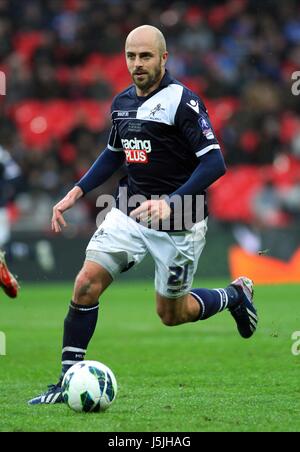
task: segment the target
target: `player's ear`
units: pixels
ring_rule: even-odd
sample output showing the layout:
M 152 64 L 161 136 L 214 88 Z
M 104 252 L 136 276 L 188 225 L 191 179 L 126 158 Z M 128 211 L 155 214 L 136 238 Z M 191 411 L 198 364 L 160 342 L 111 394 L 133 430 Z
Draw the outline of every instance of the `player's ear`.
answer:
M 165 66 L 168 58 L 168 53 L 167 51 L 163 53 L 162 56 L 162 60 L 163 66 Z

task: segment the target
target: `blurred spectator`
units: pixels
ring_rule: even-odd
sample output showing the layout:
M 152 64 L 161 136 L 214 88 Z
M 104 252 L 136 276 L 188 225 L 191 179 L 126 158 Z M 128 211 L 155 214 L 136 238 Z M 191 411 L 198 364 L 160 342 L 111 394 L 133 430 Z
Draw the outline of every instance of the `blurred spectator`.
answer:
M 93 79 L 93 80 L 87 87 L 87 98 L 95 99 L 100 101 L 103 100 L 111 99 L 113 94 L 112 88 L 108 81 L 104 79 L 100 73 L 95 73 Z
M 0 17 L 0 61 L 4 59 L 5 57 L 9 56 L 12 50 L 12 34 L 11 25 L 9 21 L 9 20 Z
M 288 224 L 289 217 L 284 213 L 282 199 L 280 193 L 278 189 L 271 180 L 268 180 L 259 192 L 254 197 L 252 205 L 254 217 L 255 224 L 260 227 L 279 227 Z
M 32 99 L 34 96 L 34 83 L 33 78 L 31 72 L 24 62 L 20 56 L 16 54 L 12 54 L 8 61 L 10 75 L 8 79 L 7 86 L 7 92 L 5 100 L 9 105 L 18 103 L 26 99 Z
M 33 92 L 33 97 L 43 100 L 58 98 L 62 96 L 62 92 L 61 87 L 58 82 L 56 76 L 55 72 L 55 68 L 50 64 L 45 62 L 46 63 L 40 63 L 36 68 L 33 79 L 33 83 L 34 87 Z
M 300 221 L 300 177 L 299 179 L 295 184 L 284 191 L 281 197 L 282 202 L 282 206 L 285 212 L 286 212 L 290 215 L 298 222 Z

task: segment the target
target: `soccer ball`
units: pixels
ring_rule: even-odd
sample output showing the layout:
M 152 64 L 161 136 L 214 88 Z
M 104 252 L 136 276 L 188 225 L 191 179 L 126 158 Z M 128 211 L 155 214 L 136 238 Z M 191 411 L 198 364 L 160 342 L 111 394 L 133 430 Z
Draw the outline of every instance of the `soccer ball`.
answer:
M 62 384 L 62 393 L 64 402 L 71 408 L 78 412 L 93 412 L 104 411 L 111 405 L 115 398 L 117 393 L 117 384 L 116 379 L 112 371 L 107 366 L 100 362 L 86 360 L 75 364 L 65 374 Z

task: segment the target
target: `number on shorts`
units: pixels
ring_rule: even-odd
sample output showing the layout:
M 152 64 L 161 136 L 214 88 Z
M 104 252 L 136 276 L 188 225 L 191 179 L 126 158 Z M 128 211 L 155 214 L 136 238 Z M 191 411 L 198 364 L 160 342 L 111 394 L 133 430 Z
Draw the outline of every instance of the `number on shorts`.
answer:
M 184 288 L 187 282 L 188 272 L 188 264 L 184 265 L 186 266 L 170 266 L 169 269 L 170 275 L 168 279 L 168 283 L 167 283 L 169 287 L 177 287 Z

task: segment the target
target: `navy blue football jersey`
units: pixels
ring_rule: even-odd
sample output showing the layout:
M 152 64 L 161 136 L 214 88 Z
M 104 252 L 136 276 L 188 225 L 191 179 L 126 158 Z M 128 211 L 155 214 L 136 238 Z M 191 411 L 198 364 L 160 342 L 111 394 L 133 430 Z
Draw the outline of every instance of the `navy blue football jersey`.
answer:
M 139 194 L 144 195 L 148 199 L 153 195 L 169 195 L 185 183 L 199 164 L 199 157 L 214 149 L 220 149 L 206 109 L 200 98 L 189 89 L 176 80 L 166 71 L 158 89 L 145 97 L 137 96 L 135 86 L 130 86 L 114 98 L 112 105 L 112 126 L 107 147 L 112 151 L 125 153 L 126 164 L 128 177 L 128 196 Z
M 5 207 L 9 201 L 13 199 L 19 188 L 21 176 L 21 170 L 17 163 L 13 160 L 9 153 L 0 145 L 0 208 Z

